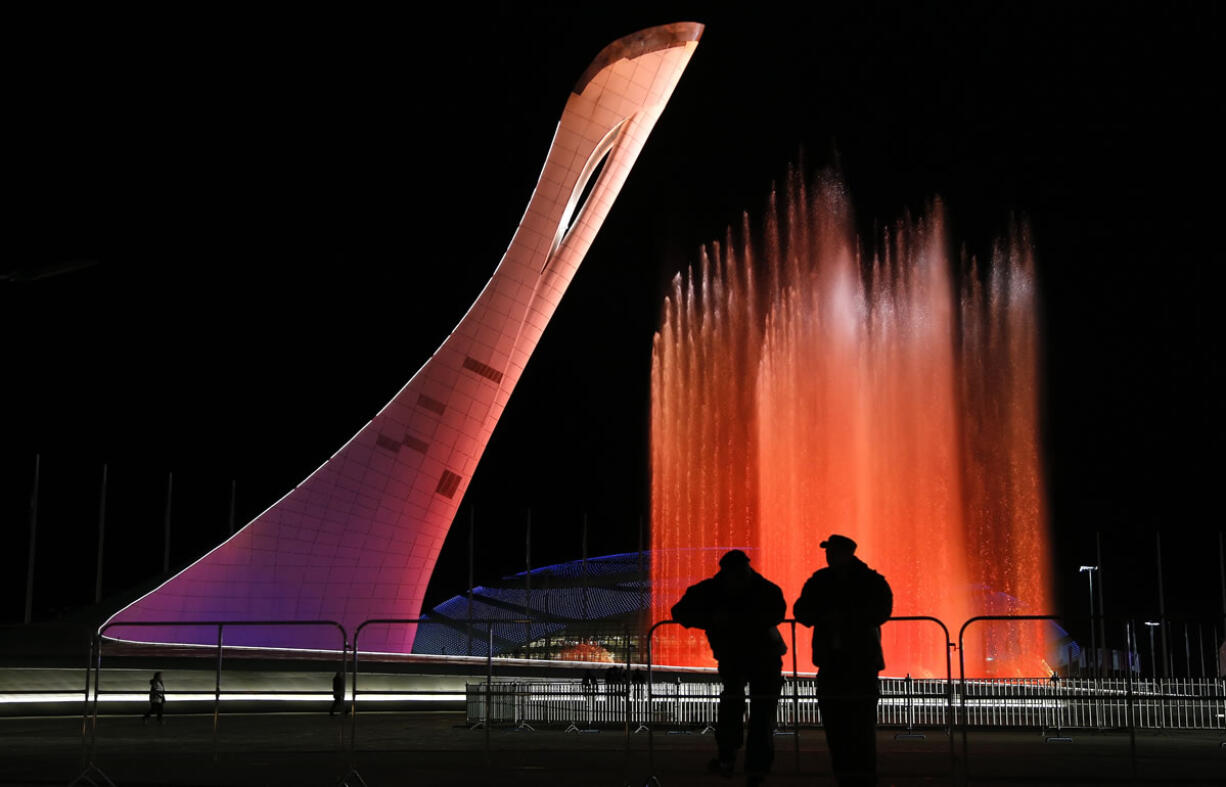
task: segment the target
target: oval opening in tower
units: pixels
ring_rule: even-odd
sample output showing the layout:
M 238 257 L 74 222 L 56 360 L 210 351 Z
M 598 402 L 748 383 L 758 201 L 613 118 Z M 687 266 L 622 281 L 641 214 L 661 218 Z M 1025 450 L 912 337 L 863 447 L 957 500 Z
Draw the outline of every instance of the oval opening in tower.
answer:
M 592 152 L 573 188 L 556 230 L 553 242 L 541 270 L 542 275 L 547 270 L 556 252 L 582 218 L 589 199 L 599 181 L 609 155 L 612 151 L 626 121 L 623 120 L 608 132 Z
M 587 201 L 598 180 L 608 158 L 608 151 L 606 151 L 588 177 L 569 214 L 562 233 L 564 240 L 576 223 L 582 214 Z

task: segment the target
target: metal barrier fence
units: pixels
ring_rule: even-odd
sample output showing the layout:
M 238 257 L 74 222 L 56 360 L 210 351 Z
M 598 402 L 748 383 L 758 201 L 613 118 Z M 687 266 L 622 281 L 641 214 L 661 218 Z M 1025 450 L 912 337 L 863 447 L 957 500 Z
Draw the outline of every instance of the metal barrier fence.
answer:
M 101 694 L 102 642 L 105 632 L 114 627 L 191 627 L 210 628 L 215 626 L 217 630 L 212 734 L 214 751 L 220 718 L 221 684 L 225 627 L 333 626 L 340 634 L 340 664 L 343 672 L 348 644 L 348 636 L 342 624 L 329 620 L 293 621 L 222 621 L 163 621 L 111 622 L 101 627 L 91 641 L 86 671 L 86 685 L 82 724 L 82 752 L 83 770 L 69 785 L 81 783 L 95 784 L 95 778 L 113 786 L 113 782 L 95 762 L 97 743 L 98 709 Z M 93 670 L 93 698 L 91 711 L 89 672 Z M 191 692 L 203 694 L 208 692 Z
M 715 724 L 721 685 L 716 682 L 656 682 L 650 687 L 632 683 L 628 698 L 619 684 L 585 688 L 579 681 L 518 681 L 493 683 L 489 691 L 491 724 L 513 726 L 532 725 L 623 726 L 628 709 L 631 724 L 684 728 Z M 1018 679 L 968 680 L 962 689 L 955 683 L 954 707 L 961 709 L 962 691 L 966 691 L 965 724 L 973 728 L 1124 730 L 1129 726 L 1127 688 L 1124 679 Z M 1226 681 L 1219 679 L 1173 679 L 1136 682 L 1133 686 L 1133 723 L 1137 729 L 1226 730 Z M 950 720 L 947 682 L 939 679 L 881 678 L 876 722 L 882 727 L 948 728 Z M 821 727 L 822 721 L 815 680 L 786 678 L 775 718 L 777 728 Z M 468 722 L 479 723 L 486 719 L 487 683 L 466 684 Z
M 352 655 L 352 694 L 350 735 L 347 748 L 348 766 L 346 775 L 340 780 L 340 785 L 365 784 L 355 764 L 354 753 L 356 746 L 359 691 L 358 681 L 359 651 L 358 644 L 361 633 L 368 626 L 375 625 L 398 626 L 419 626 L 433 621 L 422 619 L 371 619 L 362 622 L 355 628 Z M 488 764 L 490 756 L 490 728 L 495 708 L 493 674 L 495 625 L 531 625 L 531 619 L 468 619 L 467 624 L 471 627 L 472 623 L 485 624 L 487 638 L 485 696 L 481 698 L 482 720 L 473 728 L 482 727 L 485 731 L 485 755 Z M 368 691 L 364 693 L 373 695 L 389 693 L 380 691 Z M 426 694 L 441 694 L 446 692 L 427 691 Z
M 816 682 L 812 679 L 800 680 L 797 667 L 796 646 L 796 619 L 786 619 L 782 622 L 790 626 L 790 649 L 792 665 L 790 682 L 785 676 L 784 690 L 776 707 L 776 727 L 780 729 L 789 728 L 793 739 L 795 770 L 800 771 L 800 729 L 808 724 L 820 724 L 820 718 Z M 952 733 L 954 701 L 951 658 L 948 652 L 952 646 L 947 626 L 937 618 L 929 616 L 900 616 L 888 620 L 895 623 L 916 622 L 930 622 L 940 627 L 944 635 L 947 675 L 943 685 L 945 689 L 939 696 L 946 712 L 943 720 L 948 735 L 951 776 L 956 771 L 956 757 Z M 675 621 L 667 620 L 654 623 L 648 634 L 648 675 L 646 705 L 647 718 L 639 717 L 648 734 L 649 782 L 658 781 L 655 766 L 654 729 L 656 706 L 653 653 L 654 634 L 663 625 L 681 625 Z M 693 696 L 684 697 L 679 686 L 673 700 L 676 705 L 689 704 L 699 713 L 710 714 L 701 720 L 713 725 L 718 712 L 718 691 L 695 702 Z M 907 729 L 912 729 L 915 721 L 915 683 L 909 676 L 903 680 L 902 699 Z M 894 705 L 898 697 L 892 694 L 884 704 Z M 883 703 L 878 700 L 878 715 Z
M 948 652 L 954 645 L 943 622 L 927 616 L 892 618 L 890 622 L 929 621 L 942 627 L 947 645 L 947 679 L 882 678 L 877 722 L 883 726 L 945 728 L 950 742 L 951 773 L 958 771 L 953 732 L 955 725 L 962 727 L 962 762 L 968 759 L 967 732 L 969 728 L 1039 728 L 1045 730 L 1086 729 L 1127 729 L 1132 737 L 1132 763 L 1136 766 L 1136 729 L 1226 730 L 1226 679 L 1137 679 L 1130 673 L 1121 678 L 967 679 L 962 647 L 967 627 L 980 622 L 1052 620 L 1057 616 L 1016 615 L 971 617 L 961 628 L 958 639 L 960 676 L 954 681 Z M 657 629 L 674 621 L 659 621 L 647 632 L 647 684 L 628 682 L 592 687 L 578 682 L 534 681 L 494 682 L 494 627 L 524 625 L 530 621 L 511 619 L 470 620 L 487 627 L 486 681 L 466 686 L 467 713 L 474 729 L 484 729 L 486 761 L 490 756 L 490 728 L 495 725 L 569 724 L 568 729 L 624 726 L 628 764 L 632 732 L 647 731 L 650 768 L 655 774 L 653 730 L 663 726 L 694 727 L 715 723 L 721 685 L 715 681 L 658 683 L 653 680 L 652 638 Z M 335 621 L 235 621 L 114 623 L 104 627 L 92 639 L 87 657 L 81 734 L 83 771 L 73 783 L 112 783 L 95 763 L 104 633 L 113 626 L 208 626 L 217 628 L 216 669 L 213 692 L 185 692 L 213 696 L 213 739 L 215 748 L 221 701 L 221 671 L 226 626 L 335 626 L 339 632 L 341 669 L 351 651 L 352 719 L 347 746 L 340 735 L 349 770 L 340 784 L 365 784 L 353 763 L 360 695 L 396 694 L 392 690 L 359 690 L 358 639 L 367 625 L 419 625 L 433 621 L 416 619 L 365 620 L 355 631 L 351 650 L 344 627 Z M 799 729 L 819 726 L 822 718 L 814 679 L 800 677 L 797 670 L 795 621 L 788 620 L 791 630 L 792 670 L 784 684 L 777 710 L 776 727 L 793 732 L 797 766 L 799 770 Z M 451 694 L 447 691 L 417 691 L 423 694 Z M 630 670 L 630 652 L 627 648 L 625 667 Z

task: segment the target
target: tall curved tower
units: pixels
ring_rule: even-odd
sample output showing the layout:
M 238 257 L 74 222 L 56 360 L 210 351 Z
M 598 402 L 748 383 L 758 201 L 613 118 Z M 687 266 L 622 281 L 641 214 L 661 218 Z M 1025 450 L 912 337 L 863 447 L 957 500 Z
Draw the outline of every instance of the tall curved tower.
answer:
M 336 620 L 351 633 L 361 621 L 373 618 L 417 618 L 441 547 L 471 477 L 520 374 L 596 234 L 698 43 L 703 25 L 678 23 L 643 30 L 607 45 L 579 79 L 568 98 L 536 188 L 502 261 L 472 307 L 436 352 L 376 416 L 310 476 L 230 538 L 154 590 L 113 615 L 106 636 L 132 641 L 215 645 L 216 628 L 205 626 L 122 626 L 127 621 Z M 241 626 L 226 629 L 226 644 L 243 646 L 336 649 L 338 634 L 326 628 Z M 415 628 L 377 626 L 362 634 L 361 649 L 373 652 L 411 652 Z

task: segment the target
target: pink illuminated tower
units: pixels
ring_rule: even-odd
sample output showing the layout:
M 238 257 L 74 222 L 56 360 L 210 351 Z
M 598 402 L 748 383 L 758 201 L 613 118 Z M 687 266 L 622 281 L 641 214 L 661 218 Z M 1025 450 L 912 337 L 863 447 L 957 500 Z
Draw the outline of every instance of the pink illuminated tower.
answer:
M 607 45 L 580 77 L 566 103 L 537 186 L 501 263 L 467 314 L 429 360 L 373 419 L 305 480 L 226 541 L 151 592 L 116 613 L 108 623 L 147 621 L 274 620 L 335 620 L 352 632 L 361 621 L 374 618 L 416 618 L 445 536 L 491 434 L 539 338 L 586 253 L 696 47 L 704 26 L 694 23 L 680 23 L 645 29 Z M 339 634 L 328 627 L 227 627 L 225 643 L 239 646 L 338 649 Z M 140 642 L 216 644 L 216 628 L 203 626 L 144 627 L 112 625 L 106 636 Z M 362 633 L 362 651 L 406 653 L 412 650 L 414 626 L 376 626 Z

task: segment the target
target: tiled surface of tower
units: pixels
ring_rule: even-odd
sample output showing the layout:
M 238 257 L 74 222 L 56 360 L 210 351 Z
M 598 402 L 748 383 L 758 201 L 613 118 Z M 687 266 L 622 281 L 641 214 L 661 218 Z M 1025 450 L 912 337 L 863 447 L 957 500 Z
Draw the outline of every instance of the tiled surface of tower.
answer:
M 248 620 L 335 620 L 352 632 L 363 619 L 418 617 L 435 562 L 457 509 L 493 429 L 540 336 L 584 256 L 697 45 L 702 25 L 681 23 L 646 29 L 608 45 L 582 75 L 567 101 L 538 184 L 500 265 L 464 318 L 423 367 L 369 423 L 309 477 L 229 539 L 154 590 L 118 612 L 109 622 Z M 338 649 L 341 643 L 335 627 L 240 626 L 225 629 L 226 644 L 265 647 Z M 112 625 L 106 636 L 144 642 L 216 644 L 216 627 L 190 625 L 143 627 Z M 359 645 L 364 652 L 410 652 L 414 627 L 374 626 L 363 632 Z

